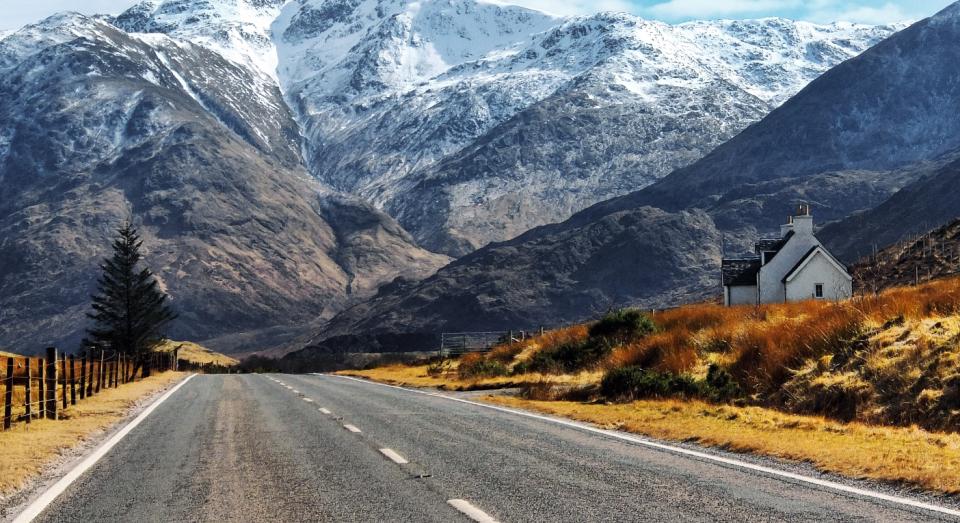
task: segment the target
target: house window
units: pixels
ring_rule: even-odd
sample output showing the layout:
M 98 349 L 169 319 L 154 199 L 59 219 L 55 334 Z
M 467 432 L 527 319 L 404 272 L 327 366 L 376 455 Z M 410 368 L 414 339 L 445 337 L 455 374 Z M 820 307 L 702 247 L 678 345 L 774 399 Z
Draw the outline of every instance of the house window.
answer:
M 815 298 L 820 299 L 824 298 L 823 289 L 823 284 L 817 283 L 819 284 L 815 284 Z

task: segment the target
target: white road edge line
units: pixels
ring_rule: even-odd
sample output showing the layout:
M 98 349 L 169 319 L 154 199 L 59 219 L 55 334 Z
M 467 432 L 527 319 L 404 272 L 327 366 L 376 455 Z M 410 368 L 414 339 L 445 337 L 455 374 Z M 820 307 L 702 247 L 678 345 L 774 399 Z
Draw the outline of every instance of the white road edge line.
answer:
M 332 412 L 325 408 L 320 408 L 319 411 L 320 412 L 326 415 L 332 415 Z
M 84 459 L 32 503 L 13 520 L 14 523 L 27 523 L 32 521 L 38 516 L 61 494 L 84 473 L 92 467 L 118 443 L 152 413 L 156 408 L 193 378 L 197 374 L 192 374 L 158 398 L 135 418 L 118 432 L 110 438 L 93 453 Z
M 740 468 L 817 486 L 836 491 L 947 515 L 960 517 L 960 510 L 953 509 L 911 499 L 846 485 L 751 463 L 657 442 L 641 437 L 598 428 L 583 423 L 541 415 L 529 412 L 471 401 L 438 393 L 412 389 L 346 376 L 312 373 L 317 376 L 328 376 L 435 397 L 561 425 L 648 447 Z
M 405 458 L 393 450 L 388 448 L 383 448 L 378 450 L 385 456 L 395 463 L 400 465 L 410 463 Z
M 361 430 L 355 426 L 351 424 L 344 424 L 343 427 L 347 430 L 354 433 L 361 433 Z
M 467 501 L 462 499 L 451 499 L 446 502 L 472 520 L 478 523 L 497 523 L 496 520 L 484 512 Z

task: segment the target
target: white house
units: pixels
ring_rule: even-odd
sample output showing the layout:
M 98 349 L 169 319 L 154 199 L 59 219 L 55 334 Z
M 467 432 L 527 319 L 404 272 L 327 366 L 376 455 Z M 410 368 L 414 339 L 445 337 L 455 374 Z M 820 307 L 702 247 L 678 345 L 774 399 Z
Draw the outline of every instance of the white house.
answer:
M 849 298 L 852 294 L 852 278 L 845 267 L 818 241 L 813 232 L 813 219 L 808 205 L 802 204 L 796 216 L 792 216 L 787 224 L 782 225 L 779 238 L 761 238 L 755 245 L 755 254 L 745 257 L 722 260 L 722 281 L 725 305 L 772 303 L 810 299 L 838 300 Z

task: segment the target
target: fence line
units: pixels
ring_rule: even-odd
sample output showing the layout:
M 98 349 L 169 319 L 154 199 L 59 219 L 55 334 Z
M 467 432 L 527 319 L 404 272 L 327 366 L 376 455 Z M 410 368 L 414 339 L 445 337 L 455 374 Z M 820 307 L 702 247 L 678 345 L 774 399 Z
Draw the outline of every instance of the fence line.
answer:
M 137 381 L 137 371 L 142 379 L 150 375 L 152 371 L 174 370 L 183 365 L 178 360 L 178 350 L 166 353 L 153 352 L 138 364 L 131 358 L 123 354 L 91 349 L 77 355 L 66 355 L 51 347 L 46 350 L 46 358 L 20 357 L 6 357 L 5 365 L 0 357 L 0 370 L 6 369 L 1 378 L 3 405 L 3 430 L 9 430 L 14 422 L 22 421 L 29 424 L 34 418 L 62 419 L 70 407 L 100 393 L 102 389 L 117 388 L 121 385 Z M 18 388 L 23 392 L 22 397 L 15 393 Z

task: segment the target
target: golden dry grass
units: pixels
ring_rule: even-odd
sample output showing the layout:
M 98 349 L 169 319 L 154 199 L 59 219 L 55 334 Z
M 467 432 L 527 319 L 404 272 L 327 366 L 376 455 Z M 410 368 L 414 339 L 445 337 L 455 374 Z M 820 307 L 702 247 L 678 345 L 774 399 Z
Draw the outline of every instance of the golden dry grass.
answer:
M 184 373 L 167 372 L 154 375 L 144 380 L 127 384 L 115 389 L 105 389 L 96 395 L 68 408 L 62 420 L 34 420 L 31 424 L 17 423 L 8 431 L 0 431 L 0 446 L 3 458 L 0 462 L 0 495 L 6 495 L 23 485 L 25 481 L 35 476 L 67 449 L 77 446 L 123 419 L 138 400 L 167 387 L 185 377 Z
M 224 366 L 234 366 L 239 364 L 238 360 L 229 356 L 213 351 L 196 343 L 188 342 L 172 341 L 168 340 L 156 349 L 161 352 L 169 352 L 180 346 L 177 358 L 199 364 L 210 364 Z
M 460 379 L 456 371 L 457 362 L 453 362 L 451 368 L 446 372 L 438 376 L 430 376 L 427 365 L 411 366 L 400 364 L 365 370 L 349 370 L 336 372 L 340 375 L 358 377 L 399 386 L 426 388 L 437 388 L 442 390 L 461 391 L 519 387 L 545 384 L 567 386 L 580 386 L 597 382 L 603 375 L 599 372 L 585 372 L 574 375 L 550 375 L 535 373 L 530 373 L 517 376 L 503 376 L 472 379 Z
M 794 460 L 807 461 L 821 470 L 851 477 L 905 483 L 950 494 L 960 494 L 960 435 L 928 432 L 915 428 L 878 427 L 855 423 L 842 424 L 819 417 L 794 415 L 757 407 L 718 406 L 697 401 L 665 400 L 638 401 L 626 404 L 603 404 L 562 401 L 533 401 L 507 396 L 487 396 L 484 401 L 509 407 L 529 409 L 595 424 L 605 428 L 623 430 L 656 438 L 677 441 L 695 441 L 706 445 Z

